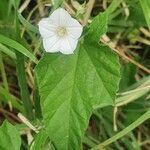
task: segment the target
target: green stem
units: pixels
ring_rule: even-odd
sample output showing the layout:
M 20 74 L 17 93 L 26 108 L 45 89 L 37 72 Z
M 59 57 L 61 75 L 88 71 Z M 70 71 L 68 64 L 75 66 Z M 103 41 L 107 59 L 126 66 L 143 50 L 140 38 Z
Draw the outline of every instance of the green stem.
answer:
M 134 129 L 138 126 L 145 121 L 150 118 L 150 110 L 145 113 L 134 122 L 130 125 L 115 135 L 102 143 L 92 148 L 91 150 L 97 150 L 102 149 L 106 146 L 114 142 L 128 133 Z

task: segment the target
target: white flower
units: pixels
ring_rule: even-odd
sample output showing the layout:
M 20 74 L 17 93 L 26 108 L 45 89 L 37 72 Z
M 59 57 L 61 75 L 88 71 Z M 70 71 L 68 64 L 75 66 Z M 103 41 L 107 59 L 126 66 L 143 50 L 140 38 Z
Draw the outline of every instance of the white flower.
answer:
M 64 54 L 72 54 L 75 49 L 76 49 L 78 41 L 82 33 L 83 29 L 83 28 L 78 21 L 71 17 L 69 13 L 65 10 L 61 8 L 57 8 L 48 18 L 43 18 L 39 23 L 39 30 L 41 35 L 43 39 L 43 45 L 46 52 L 57 52 L 59 51 Z

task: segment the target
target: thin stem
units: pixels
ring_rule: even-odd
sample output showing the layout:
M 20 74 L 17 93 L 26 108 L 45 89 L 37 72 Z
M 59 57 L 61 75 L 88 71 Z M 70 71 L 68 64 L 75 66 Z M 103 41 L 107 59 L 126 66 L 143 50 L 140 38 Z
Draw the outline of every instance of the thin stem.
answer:
M 128 133 L 134 129 L 138 126 L 145 121 L 150 118 L 150 110 L 145 113 L 134 122 L 130 125 L 115 135 L 102 143 L 92 148 L 91 150 L 98 150 L 102 149 L 106 146 L 116 141 L 127 134 Z
M 30 122 L 27 118 L 20 113 L 18 115 L 19 119 L 31 129 L 37 133 L 38 133 L 38 131 Z
M 19 118 L 12 113 L 8 111 L 3 109 L 4 108 L 0 108 L 0 113 L 2 113 L 2 114 L 10 117 L 14 120 L 20 123 L 21 121 Z
M 87 7 L 84 17 L 83 22 L 83 26 L 85 26 L 87 24 L 91 14 L 93 7 L 95 3 L 95 0 L 91 0 L 87 3 L 86 7 Z
M 115 106 L 113 110 L 113 125 L 114 131 L 117 131 L 117 120 L 116 122 L 117 118 L 117 114 L 118 108 Z

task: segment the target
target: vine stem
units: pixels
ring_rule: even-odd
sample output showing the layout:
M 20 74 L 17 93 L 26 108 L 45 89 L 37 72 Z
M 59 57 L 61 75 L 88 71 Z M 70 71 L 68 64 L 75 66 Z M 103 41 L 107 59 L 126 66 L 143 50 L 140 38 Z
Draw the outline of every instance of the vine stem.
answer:
M 98 150 L 102 149 L 108 145 L 114 142 L 122 137 L 134 129 L 138 126 L 145 121 L 150 118 L 150 110 L 145 113 L 134 122 L 130 125 L 115 135 L 102 143 L 92 148 L 91 150 Z

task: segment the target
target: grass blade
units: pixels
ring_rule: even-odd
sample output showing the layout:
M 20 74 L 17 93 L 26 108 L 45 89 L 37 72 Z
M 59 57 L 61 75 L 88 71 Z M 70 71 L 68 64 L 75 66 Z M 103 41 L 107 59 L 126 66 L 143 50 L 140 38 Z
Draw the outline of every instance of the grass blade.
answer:
M 9 96 L 11 96 L 11 98 L 12 102 L 11 100 L 13 108 L 14 108 L 18 110 L 23 113 L 24 113 L 24 109 L 22 105 L 21 101 L 14 96 L 10 94 L 11 95 L 9 95 L 8 91 L 4 88 L 0 86 L 0 101 L 5 102 L 3 103 L 8 103 Z
M 0 51 L 11 57 L 12 59 L 16 59 L 16 56 L 14 52 L 2 44 L 0 42 Z
M 3 82 L 3 84 L 7 92 L 9 93 L 9 89 L 7 79 L 5 69 L 4 67 L 2 54 L 0 51 L 0 68 Z M 11 98 L 9 94 L 8 95 L 8 104 L 11 111 L 12 111 L 12 109 Z
M 149 29 L 150 31 L 150 1 L 148 0 L 139 0 L 144 14 L 146 21 Z
M 145 113 L 134 122 L 130 125 L 115 135 L 107 140 L 91 149 L 91 150 L 95 150 L 102 149 L 106 146 L 114 142 L 128 133 L 134 129 L 138 126 L 145 121 L 150 118 L 150 110 Z
M 26 115 L 28 119 L 33 119 L 32 106 L 30 99 L 29 92 L 28 90 L 26 77 L 24 63 L 24 57 L 21 53 L 17 52 L 16 51 L 17 62 L 16 60 L 16 65 L 17 71 L 18 81 L 21 91 L 21 96 L 23 103 L 23 104 L 25 108 Z
M 24 26 L 25 27 L 30 31 L 35 32 L 33 33 L 38 33 L 38 28 L 34 26 L 30 23 L 19 13 L 18 12 L 18 17 L 20 21 Z
M 13 48 L 24 55 L 29 58 L 34 62 L 37 63 L 37 61 L 36 57 L 23 46 L 19 43 L 7 37 L 0 34 L 0 43 L 1 43 Z

